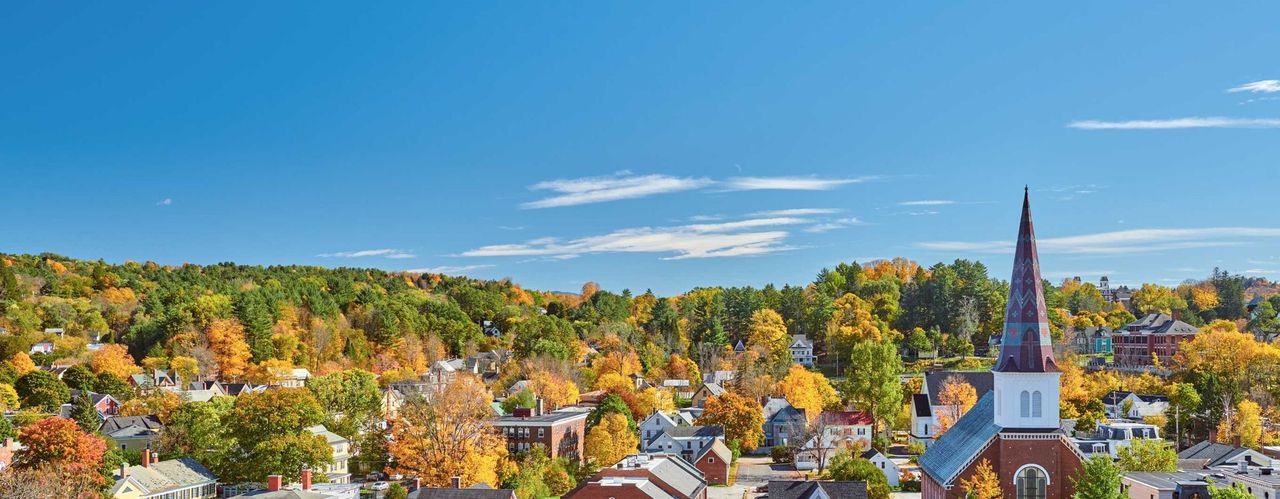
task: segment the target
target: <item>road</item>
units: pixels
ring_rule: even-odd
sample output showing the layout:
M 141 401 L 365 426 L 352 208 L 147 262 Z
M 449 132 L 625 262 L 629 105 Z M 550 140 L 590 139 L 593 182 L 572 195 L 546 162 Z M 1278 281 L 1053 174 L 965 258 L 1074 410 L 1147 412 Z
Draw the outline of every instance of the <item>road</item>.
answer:
M 747 499 L 754 498 L 763 495 L 755 492 L 755 488 L 766 483 L 770 480 L 778 480 L 798 477 L 795 471 L 784 465 L 772 466 L 770 457 L 764 456 L 741 456 L 738 461 L 737 479 L 735 485 L 727 487 L 708 487 L 708 499 L 744 499 L 744 491 Z

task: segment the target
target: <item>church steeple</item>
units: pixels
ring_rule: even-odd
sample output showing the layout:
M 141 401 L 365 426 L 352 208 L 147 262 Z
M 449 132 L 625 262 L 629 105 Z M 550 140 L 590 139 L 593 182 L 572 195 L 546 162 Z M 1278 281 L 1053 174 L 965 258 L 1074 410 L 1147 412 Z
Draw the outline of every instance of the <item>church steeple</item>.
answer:
M 1018 234 L 999 358 L 993 371 L 1024 373 L 1061 372 L 1054 359 L 1046 306 L 1030 209 L 1028 189 L 1024 188 L 1024 198 Z

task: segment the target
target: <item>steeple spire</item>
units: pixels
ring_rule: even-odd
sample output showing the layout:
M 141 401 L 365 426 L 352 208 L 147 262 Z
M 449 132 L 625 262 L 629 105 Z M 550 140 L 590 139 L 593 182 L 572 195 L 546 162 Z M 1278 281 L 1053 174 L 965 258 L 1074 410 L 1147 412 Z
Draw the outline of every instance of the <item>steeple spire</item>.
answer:
M 1029 203 L 1029 190 L 1024 186 L 1024 199 L 1016 247 L 999 358 L 993 372 L 1061 372 L 1053 357 L 1051 339 L 1046 306 Z

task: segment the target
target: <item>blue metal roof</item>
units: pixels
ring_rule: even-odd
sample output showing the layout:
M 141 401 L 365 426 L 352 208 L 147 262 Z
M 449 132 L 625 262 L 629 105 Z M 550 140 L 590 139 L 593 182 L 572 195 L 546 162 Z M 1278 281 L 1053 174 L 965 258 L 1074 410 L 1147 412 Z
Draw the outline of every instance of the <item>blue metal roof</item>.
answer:
M 986 446 L 988 442 L 1000 432 L 1001 428 L 994 423 L 994 401 L 992 392 L 988 392 L 950 429 L 935 441 L 918 460 L 921 469 L 928 474 L 938 483 L 944 485 L 949 484 L 963 471 L 963 467 Z

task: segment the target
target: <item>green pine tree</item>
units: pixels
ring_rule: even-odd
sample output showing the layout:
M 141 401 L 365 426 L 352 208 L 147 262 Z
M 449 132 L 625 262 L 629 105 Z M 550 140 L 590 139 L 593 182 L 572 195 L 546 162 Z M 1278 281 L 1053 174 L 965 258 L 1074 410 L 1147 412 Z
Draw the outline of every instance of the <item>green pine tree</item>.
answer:
M 16 302 L 21 300 L 22 296 L 22 291 L 13 270 L 3 258 L 0 258 L 0 301 L 9 301 Z
M 92 433 L 97 431 L 101 425 L 101 421 L 98 412 L 92 405 L 91 398 L 87 392 L 81 392 L 73 398 L 71 416 L 76 422 L 85 432 Z

